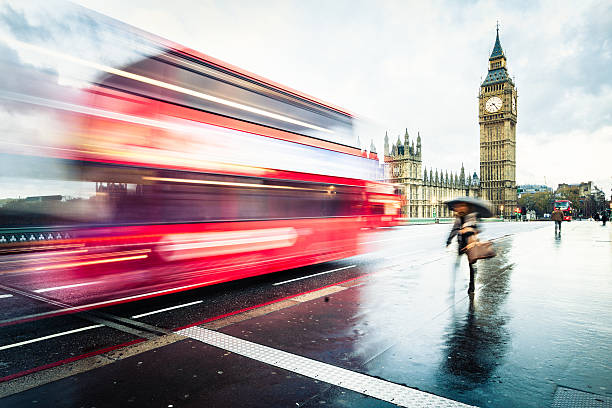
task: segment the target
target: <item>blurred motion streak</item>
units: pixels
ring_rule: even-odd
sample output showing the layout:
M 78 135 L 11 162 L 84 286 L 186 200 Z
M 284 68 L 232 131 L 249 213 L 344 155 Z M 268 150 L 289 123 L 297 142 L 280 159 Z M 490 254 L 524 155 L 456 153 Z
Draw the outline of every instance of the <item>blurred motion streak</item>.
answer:
M 59 269 L 75 267 L 79 266 L 83 266 L 99 264 L 105 263 L 116 262 L 146 258 L 149 255 L 136 255 L 138 256 L 123 257 L 106 259 L 100 260 L 79 262 L 60 264 L 50 266 L 42 267 L 35 268 L 34 270 L 42 270 Z
M 63 59 L 73 63 L 78 64 L 114 75 L 119 76 L 149 84 L 199 98 L 205 100 L 225 105 L 275 119 L 302 126 L 326 132 L 331 132 L 330 130 L 311 124 L 273 113 L 257 108 L 233 102 L 228 100 L 164 82 L 136 74 L 106 66 L 47 49 L 22 42 L 4 38 L 3 41 L 15 48 L 28 48 L 32 50 L 49 56 Z
M 218 232 L 199 234 L 188 234 L 164 237 L 168 241 L 175 243 L 171 245 L 161 245 L 158 249 L 161 254 L 162 258 L 169 261 L 196 257 L 224 255 L 249 251 L 256 251 L 269 249 L 289 247 L 294 245 L 298 236 L 294 228 L 277 228 L 271 229 L 252 230 L 233 232 Z
M 17 79 L 0 88 L 0 113 L 5 117 L 0 146 L 0 284 L 40 292 L 41 272 L 45 283 L 74 311 L 354 256 L 365 250 L 360 244 L 369 230 L 397 225 L 401 197 L 394 186 L 377 181 L 384 177 L 378 156 L 357 146 L 353 116 L 344 110 L 179 45 L 79 7 L 63 5 L 97 23 L 91 33 L 78 40 L 69 52 L 52 38 L 25 38 L 0 32 L 0 46 L 11 50 L 0 55 L 0 68 Z M 71 288 L 70 297 L 61 294 Z

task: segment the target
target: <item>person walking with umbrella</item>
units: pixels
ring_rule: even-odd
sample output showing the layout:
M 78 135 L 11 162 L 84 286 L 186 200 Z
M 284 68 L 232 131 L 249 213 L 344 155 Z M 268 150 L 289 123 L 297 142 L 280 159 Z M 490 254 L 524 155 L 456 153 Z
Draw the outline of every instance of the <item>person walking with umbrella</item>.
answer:
M 466 252 L 468 248 L 474 246 L 478 240 L 477 235 L 479 231 L 478 226 L 478 217 L 491 217 L 490 205 L 485 201 L 469 197 L 461 197 L 447 202 L 448 207 L 455 212 L 455 221 L 452 228 L 446 243 L 446 246 L 450 245 L 454 237 L 457 236 L 458 244 L 458 253 L 460 255 Z M 475 289 L 474 277 L 476 272 L 474 263 L 477 259 L 469 259 L 470 278 L 468 290 L 468 293 L 473 293 Z

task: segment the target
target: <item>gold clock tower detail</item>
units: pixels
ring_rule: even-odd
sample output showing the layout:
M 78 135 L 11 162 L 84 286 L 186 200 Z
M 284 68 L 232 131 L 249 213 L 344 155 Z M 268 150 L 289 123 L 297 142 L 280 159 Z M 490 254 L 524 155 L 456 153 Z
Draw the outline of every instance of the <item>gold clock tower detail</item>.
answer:
M 512 216 L 517 204 L 516 177 L 516 133 L 517 111 L 517 90 L 507 71 L 506 58 L 500 43 L 498 26 L 495 44 L 489 62 L 488 74 L 485 80 L 481 85 L 478 99 L 479 107 L 480 142 L 480 162 L 481 196 L 493 203 L 496 215 Z

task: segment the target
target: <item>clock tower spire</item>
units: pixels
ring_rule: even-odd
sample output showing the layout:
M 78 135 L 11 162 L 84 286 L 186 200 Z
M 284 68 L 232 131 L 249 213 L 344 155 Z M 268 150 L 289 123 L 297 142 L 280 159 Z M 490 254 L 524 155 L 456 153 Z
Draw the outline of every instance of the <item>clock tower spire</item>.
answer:
M 517 204 L 516 179 L 516 133 L 517 111 L 517 93 L 515 85 L 507 72 L 507 61 L 499 39 L 499 24 L 497 24 L 495 45 L 489 59 L 488 74 L 480 86 L 478 99 L 479 109 L 480 141 L 480 185 L 482 197 L 492 202 L 497 215 L 511 216 Z

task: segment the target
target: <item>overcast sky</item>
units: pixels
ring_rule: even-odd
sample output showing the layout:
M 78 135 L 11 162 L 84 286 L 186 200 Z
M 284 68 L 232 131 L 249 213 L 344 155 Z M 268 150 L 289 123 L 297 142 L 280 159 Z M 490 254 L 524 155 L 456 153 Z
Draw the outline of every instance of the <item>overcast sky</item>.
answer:
M 494 45 L 496 20 L 500 22 L 500 40 L 508 60 L 509 73 L 515 80 L 518 90 L 517 157 L 517 183 L 547 184 L 554 187 L 561 182 L 573 183 L 591 180 L 603 188 L 609 198 L 612 181 L 612 1 L 499 1 L 289 1 L 233 1 L 77 0 L 79 4 L 345 108 L 380 125 L 381 133 L 360 136 L 362 141 L 373 139 L 381 151 L 385 128 L 393 141 L 407 128 L 412 139 L 421 132 L 423 144 L 423 163 L 425 167 L 459 171 L 462 162 L 469 172 L 479 169 L 477 96 L 480 83 L 486 77 L 488 58 Z

